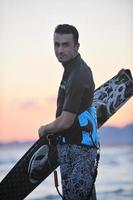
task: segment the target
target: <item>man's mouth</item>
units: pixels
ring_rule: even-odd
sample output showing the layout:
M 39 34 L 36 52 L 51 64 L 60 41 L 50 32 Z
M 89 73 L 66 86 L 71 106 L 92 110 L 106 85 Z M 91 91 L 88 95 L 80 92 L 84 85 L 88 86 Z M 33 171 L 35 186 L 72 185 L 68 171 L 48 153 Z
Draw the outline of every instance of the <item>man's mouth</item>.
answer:
M 66 56 L 64 54 L 60 54 L 56 57 L 60 60 L 61 60 L 65 58 Z

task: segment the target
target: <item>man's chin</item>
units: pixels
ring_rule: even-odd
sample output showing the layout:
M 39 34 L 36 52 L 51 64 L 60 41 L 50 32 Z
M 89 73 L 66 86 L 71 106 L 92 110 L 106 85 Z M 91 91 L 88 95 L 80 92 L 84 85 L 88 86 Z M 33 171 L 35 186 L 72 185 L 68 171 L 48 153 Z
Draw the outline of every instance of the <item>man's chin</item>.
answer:
M 62 59 L 58 59 L 59 62 L 62 63 L 63 63 Z
M 58 58 L 58 61 L 61 63 L 65 63 L 68 62 L 64 59 Z

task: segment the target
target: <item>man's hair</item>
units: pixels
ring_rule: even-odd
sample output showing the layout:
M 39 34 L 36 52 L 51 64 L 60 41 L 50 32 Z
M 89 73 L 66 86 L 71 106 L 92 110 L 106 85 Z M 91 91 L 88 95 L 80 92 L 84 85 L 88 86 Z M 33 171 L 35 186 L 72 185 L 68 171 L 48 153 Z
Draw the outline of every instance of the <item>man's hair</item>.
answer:
M 79 35 L 78 31 L 77 30 L 74 26 L 67 24 L 62 24 L 58 25 L 55 29 L 55 33 L 64 34 L 72 34 L 73 35 L 74 43 L 77 44 L 78 43 Z

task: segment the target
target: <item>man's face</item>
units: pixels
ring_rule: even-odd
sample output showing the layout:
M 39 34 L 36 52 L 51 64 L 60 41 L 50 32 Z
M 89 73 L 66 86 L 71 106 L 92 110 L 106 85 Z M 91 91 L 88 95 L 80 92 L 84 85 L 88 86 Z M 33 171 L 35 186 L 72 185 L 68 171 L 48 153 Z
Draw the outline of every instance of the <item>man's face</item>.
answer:
M 71 34 L 64 34 L 54 33 L 54 46 L 55 54 L 59 62 L 63 63 L 67 62 L 72 59 L 76 56 L 78 52 L 79 44 L 75 44 L 74 42 L 73 35 Z

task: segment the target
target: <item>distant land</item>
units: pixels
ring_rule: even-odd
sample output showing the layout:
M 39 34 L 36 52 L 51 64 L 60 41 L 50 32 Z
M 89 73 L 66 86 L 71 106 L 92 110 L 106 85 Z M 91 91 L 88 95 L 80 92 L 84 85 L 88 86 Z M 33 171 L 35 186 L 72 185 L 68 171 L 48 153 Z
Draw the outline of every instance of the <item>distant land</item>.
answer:
M 105 126 L 99 129 L 100 134 L 101 146 L 112 146 L 129 145 L 133 145 L 133 124 L 128 124 L 128 125 L 122 128 L 115 127 L 111 126 Z M 19 146 L 23 145 L 27 146 L 28 144 L 29 148 L 35 141 L 21 141 L 23 142 L 17 141 L 11 141 L 13 142 L 4 143 L 0 143 L 0 145 L 19 145 Z
M 128 125 L 122 128 L 121 128 L 106 126 L 99 129 L 100 135 L 101 145 L 106 146 L 110 146 L 115 145 L 113 146 L 122 145 L 133 145 L 133 124 L 128 124 Z

